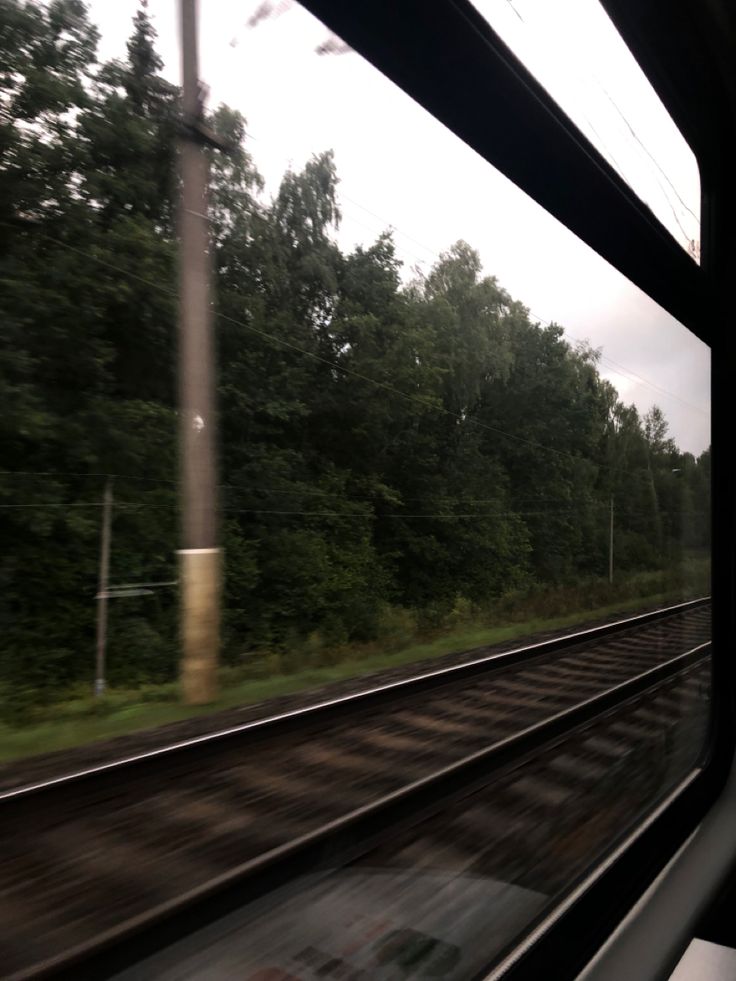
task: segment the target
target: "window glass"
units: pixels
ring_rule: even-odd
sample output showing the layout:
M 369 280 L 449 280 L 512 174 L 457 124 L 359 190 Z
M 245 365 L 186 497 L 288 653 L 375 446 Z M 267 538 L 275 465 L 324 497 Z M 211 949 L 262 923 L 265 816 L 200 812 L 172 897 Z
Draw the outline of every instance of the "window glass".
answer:
M 363 849 L 359 835 L 335 866 L 294 882 L 179 949 L 192 975 L 213 976 L 209 943 L 216 944 L 223 976 L 275 977 L 468 977 L 494 961 L 694 770 L 705 738 L 709 707 L 710 476 L 709 351 L 704 344 L 294 2 L 202 3 L 200 37 L 209 184 L 206 199 L 179 198 L 191 186 L 180 116 L 178 27 L 169 0 L 51 4 L 10 0 L 10 44 L 2 49 L 5 140 L 0 158 L 2 374 L 6 445 L 0 483 L 1 558 L 0 751 L 12 767 L 5 786 L 49 777 L 555 636 L 693 600 L 707 602 L 628 633 L 520 663 L 300 730 L 296 727 L 197 764 L 99 795 L 80 829 L 78 809 L 36 814 L 45 886 L 18 867 L 17 971 L 37 945 L 51 955 L 84 938 L 244 864 L 557 715 L 589 705 L 565 738 L 475 778 L 473 785 Z M 662 193 L 695 241 L 698 220 L 681 209 L 692 174 L 674 153 L 670 125 L 635 116 L 599 58 L 602 98 L 651 142 L 615 144 L 616 159 Z M 218 688 L 186 705 L 191 583 L 218 581 L 212 544 L 221 546 L 222 601 Z M 192 325 L 189 287 L 210 277 L 216 414 L 179 403 L 180 342 Z M 178 457 L 192 453 L 196 502 L 216 516 L 217 536 L 192 538 Z M 178 264 L 186 216 L 207 223 L 196 274 Z M 600 718 L 591 700 L 635 679 L 624 704 Z M 200 448 L 211 439 L 216 449 L 216 492 L 209 497 Z M 120 906 L 103 903 L 90 883 L 110 883 Z M 151 977 L 181 970 L 178 956 L 151 966 Z M 532 7 L 498 7 L 523 27 Z M 48 895 L 53 909 L 21 919 Z M 646 102 L 635 78 L 625 98 Z M 151 877 L 130 885 L 133 866 Z

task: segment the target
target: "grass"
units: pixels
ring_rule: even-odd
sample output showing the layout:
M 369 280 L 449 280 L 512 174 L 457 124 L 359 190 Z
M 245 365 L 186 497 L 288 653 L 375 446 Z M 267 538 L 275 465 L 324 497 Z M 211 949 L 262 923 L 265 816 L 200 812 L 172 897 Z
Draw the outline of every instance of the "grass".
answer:
M 215 704 L 195 708 L 178 704 L 177 685 L 148 686 L 145 690 L 111 690 L 101 700 L 90 697 L 72 699 L 47 707 L 48 717 L 19 727 L 0 725 L 0 762 L 7 762 L 38 754 L 69 749 L 84 744 L 203 715 L 224 709 L 251 704 L 270 698 L 310 689 L 332 682 L 363 676 L 388 668 L 401 666 L 480 646 L 511 642 L 539 631 L 563 629 L 584 621 L 679 601 L 683 592 L 661 592 L 556 616 L 535 616 L 502 625 L 466 624 L 432 639 L 413 643 L 394 651 L 376 650 L 374 645 L 362 651 L 347 649 L 339 663 L 305 668 L 286 674 L 281 673 L 261 678 L 243 677 L 243 669 L 223 669 L 221 694 Z

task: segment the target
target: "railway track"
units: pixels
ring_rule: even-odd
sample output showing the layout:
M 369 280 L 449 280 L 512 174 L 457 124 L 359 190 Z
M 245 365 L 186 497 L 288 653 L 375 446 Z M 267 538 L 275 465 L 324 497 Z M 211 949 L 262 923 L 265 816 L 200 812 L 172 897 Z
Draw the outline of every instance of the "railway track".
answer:
M 265 898 L 250 903 L 116 976 L 118 981 L 161 981 L 242 978 L 249 981 L 297 977 L 306 981 L 327 976 L 376 981 L 404 977 L 441 977 L 446 981 L 499 977 L 515 946 L 517 937 L 545 919 L 546 912 L 593 877 L 590 869 L 625 839 L 696 763 L 707 725 L 708 666 L 701 660 L 542 749 L 428 809 L 410 827 L 384 835 L 383 841 L 342 866 L 308 873 Z M 532 977 L 558 977 L 554 962 L 546 959 L 543 971 L 531 971 Z
M 487 774 L 488 769 L 514 765 L 525 755 L 627 701 L 700 665 L 710 634 L 710 603 L 698 602 L 461 665 L 125 760 L 5 793 L 0 799 L 0 921 L 5 976 L 36 977 L 62 972 L 87 978 L 133 948 L 128 939 L 136 937 L 137 956 L 149 946 L 177 938 L 188 915 L 190 929 L 206 910 L 210 917 L 242 901 L 242 884 L 247 881 L 250 894 L 279 885 L 318 862 L 345 860 L 369 847 L 380 827 L 416 815 Z

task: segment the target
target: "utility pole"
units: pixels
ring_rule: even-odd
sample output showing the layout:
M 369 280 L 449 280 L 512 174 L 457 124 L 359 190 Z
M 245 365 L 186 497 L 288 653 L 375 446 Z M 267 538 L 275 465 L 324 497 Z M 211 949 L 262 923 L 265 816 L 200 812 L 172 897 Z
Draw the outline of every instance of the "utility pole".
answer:
M 96 656 L 95 695 L 100 696 L 104 693 L 106 685 L 105 674 L 107 627 L 107 614 L 110 546 L 111 542 L 111 525 L 113 498 L 112 485 L 112 479 L 108 478 L 105 485 L 103 500 L 103 511 L 99 571 L 99 580 L 97 598 L 97 633 Z
M 180 0 L 184 123 L 180 142 L 181 196 L 179 219 L 180 254 L 179 311 L 179 392 L 182 546 L 179 552 L 181 588 L 181 684 L 186 704 L 207 704 L 216 698 L 220 615 L 220 552 L 217 546 L 216 507 L 216 438 L 213 324 L 210 296 L 211 267 L 209 223 L 207 213 L 208 164 L 203 144 L 219 145 L 203 124 L 202 90 L 198 76 L 196 0 Z
M 611 494 L 610 501 L 610 520 L 609 543 L 609 584 L 613 584 L 613 547 L 614 525 L 614 501 L 613 494 Z

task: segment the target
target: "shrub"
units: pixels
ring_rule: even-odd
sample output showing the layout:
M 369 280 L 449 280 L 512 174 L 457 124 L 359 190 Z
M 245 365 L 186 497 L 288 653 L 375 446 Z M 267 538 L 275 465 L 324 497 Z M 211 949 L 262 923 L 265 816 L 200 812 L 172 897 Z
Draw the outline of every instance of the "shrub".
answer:
M 383 650 L 397 650 L 411 643 L 417 632 L 417 618 L 412 612 L 404 608 L 384 605 L 378 614 L 376 629 L 376 640 Z

